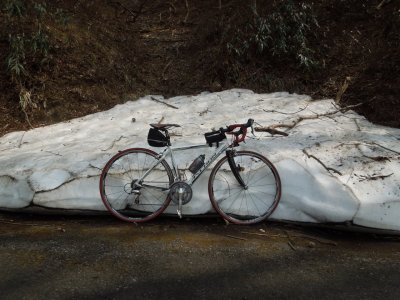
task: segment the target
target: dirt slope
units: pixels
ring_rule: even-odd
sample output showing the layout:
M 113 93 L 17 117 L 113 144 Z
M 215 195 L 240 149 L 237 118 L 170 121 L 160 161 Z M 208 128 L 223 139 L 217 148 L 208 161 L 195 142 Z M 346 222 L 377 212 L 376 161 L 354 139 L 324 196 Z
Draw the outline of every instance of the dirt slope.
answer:
M 34 5 L 38 1 L 30 0 L 22 17 L 10 16 L 4 5 L 0 13 L 0 61 L 5 62 L 11 53 L 9 36 L 21 36 L 27 39 L 41 29 L 48 37 L 48 53 L 44 64 L 38 53 L 26 48 L 26 56 L 23 62 L 27 75 L 19 82 L 13 81 L 4 63 L 0 71 L 0 113 L 0 136 L 13 130 L 25 130 L 29 128 L 27 118 L 34 127 L 50 124 L 107 109 L 115 105 L 145 94 L 160 94 L 167 96 L 198 93 L 205 90 L 216 91 L 234 87 L 249 88 L 257 92 L 268 92 L 280 90 L 310 94 L 315 98 L 328 97 L 337 97 L 339 90 L 343 92 L 340 101 L 342 105 L 366 103 L 356 109 L 372 121 L 386 125 L 400 127 L 399 119 L 400 19 L 400 3 L 396 1 L 346 1 L 322 0 L 313 2 L 311 10 L 319 24 L 307 37 L 308 44 L 318 65 L 312 70 L 301 68 L 291 58 L 270 56 L 268 51 L 261 55 L 253 53 L 245 60 L 236 59 L 227 48 L 239 31 L 247 26 L 254 16 L 254 12 L 247 2 L 237 0 L 216 2 L 211 0 L 191 1 L 116 1 L 104 0 L 82 1 L 44 1 L 46 14 L 39 18 Z M 265 16 L 275 11 L 283 1 L 256 1 L 257 14 Z M 21 91 L 29 93 L 32 104 L 27 106 L 24 113 L 19 104 Z M 294 6 L 298 13 L 301 6 Z

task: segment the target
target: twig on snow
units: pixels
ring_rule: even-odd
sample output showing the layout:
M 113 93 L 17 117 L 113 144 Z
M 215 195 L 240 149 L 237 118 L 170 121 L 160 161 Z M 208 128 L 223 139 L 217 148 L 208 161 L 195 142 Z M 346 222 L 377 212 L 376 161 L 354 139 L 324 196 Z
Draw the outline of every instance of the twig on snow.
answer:
M 162 116 L 160 120 L 159 120 L 157 124 L 162 124 L 163 120 L 164 120 L 164 116 Z
M 306 110 L 309 105 L 308 103 L 306 106 L 302 108 L 297 111 L 293 112 L 283 112 L 275 110 L 267 110 L 263 109 L 264 111 L 265 112 L 278 113 L 286 115 L 291 115 L 296 114 L 300 112 Z
M 380 147 L 384 149 L 392 152 L 398 154 L 400 154 L 400 152 L 398 152 L 389 148 L 383 146 L 375 142 L 372 142 L 368 144 L 372 144 Z
M 304 149 L 302 150 L 305 155 L 309 158 L 313 158 L 314 159 L 318 162 L 330 173 L 331 173 L 331 171 L 336 173 L 340 175 L 342 175 L 342 173 L 335 169 L 327 166 L 323 163 L 320 159 L 313 155 L 308 153 L 306 150 L 307 149 Z
M 356 118 L 353 118 L 353 120 L 357 128 L 357 131 L 361 131 L 360 125 L 358 123 Z
M 151 96 L 150 99 L 156 102 L 163 104 L 167 106 L 175 109 L 179 109 L 179 108 L 173 105 L 167 103 L 163 101 L 157 99 Z
M 400 154 L 400 152 L 398 152 L 394 150 L 381 145 L 375 142 L 357 142 L 355 143 L 341 143 L 335 146 L 334 148 L 337 148 L 346 145 L 352 145 L 357 147 L 362 144 L 367 145 L 374 145 L 382 148 L 388 151 L 392 152 L 396 154 Z
M 290 123 L 278 124 L 274 124 L 267 127 L 263 127 L 262 129 L 264 129 L 261 131 L 267 131 L 266 129 L 287 128 L 290 130 L 294 128 L 296 126 L 301 122 L 305 120 L 308 120 L 317 119 L 321 117 L 325 117 L 329 116 L 334 115 L 340 112 L 343 113 L 351 109 L 365 104 L 366 102 L 364 103 L 359 103 L 354 105 L 350 105 L 345 107 L 339 108 L 335 105 L 336 110 L 326 113 L 321 114 L 315 113 L 315 115 L 307 116 L 301 116 L 295 119 Z
M 289 135 L 285 132 L 277 130 L 277 129 L 265 127 L 256 127 L 253 129 L 257 132 L 267 132 L 273 135 L 277 134 L 285 136 L 287 136 Z
M 389 177 L 395 173 L 390 173 L 392 174 L 384 175 L 355 175 L 360 178 L 360 182 L 367 180 L 372 180 L 383 179 Z

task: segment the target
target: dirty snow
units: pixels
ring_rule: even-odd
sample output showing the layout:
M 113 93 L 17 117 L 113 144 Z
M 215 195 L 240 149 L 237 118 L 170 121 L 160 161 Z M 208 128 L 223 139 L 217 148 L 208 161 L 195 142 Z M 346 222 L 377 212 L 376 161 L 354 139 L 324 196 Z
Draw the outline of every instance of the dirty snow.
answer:
M 286 125 L 277 129 L 288 132 L 289 137 L 273 136 L 265 132 L 256 132 L 256 137 L 250 137 L 242 148 L 261 152 L 276 165 L 282 180 L 282 196 L 280 204 L 271 217 L 278 220 L 325 223 L 346 222 L 373 228 L 400 230 L 400 130 L 372 124 L 351 110 L 339 112 L 333 100 L 311 100 L 308 96 L 285 93 L 256 94 L 248 90 L 235 89 L 216 93 L 204 93 L 193 96 L 183 96 L 165 99 L 161 96 L 149 96 L 117 106 L 107 111 L 61 123 L 24 132 L 14 132 L 0 138 L 0 208 L 24 209 L 29 206 L 38 206 L 57 209 L 104 210 L 98 191 L 99 173 L 109 158 L 119 150 L 134 147 L 148 147 L 146 140 L 150 122 L 178 123 L 183 127 L 172 130 L 172 146 L 205 143 L 203 133 L 234 123 L 244 123 L 251 117 L 261 126 Z M 213 210 L 207 196 L 207 172 L 193 185 L 194 197 L 182 210 L 187 215 L 208 213 Z M 214 149 L 207 148 L 182 152 L 176 157 L 179 167 L 185 169 L 200 154 L 210 155 Z M 153 99 L 168 103 L 170 107 Z

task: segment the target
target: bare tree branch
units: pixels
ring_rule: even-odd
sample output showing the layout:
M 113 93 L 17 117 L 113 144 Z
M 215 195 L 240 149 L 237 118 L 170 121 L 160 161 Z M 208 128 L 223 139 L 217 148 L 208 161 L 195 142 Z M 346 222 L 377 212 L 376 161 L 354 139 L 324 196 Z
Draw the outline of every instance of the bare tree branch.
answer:
M 320 159 L 313 155 L 308 153 L 305 148 L 304 150 L 303 148 L 303 152 L 308 158 L 312 158 L 314 159 L 318 162 L 330 173 L 331 173 L 330 171 L 334 172 L 340 175 L 342 175 L 342 173 L 335 169 L 327 166 L 323 163 Z
M 301 116 L 295 119 L 290 123 L 279 124 L 275 124 L 265 127 L 261 127 L 256 131 L 267 131 L 267 132 L 272 129 L 281 128 L 288 128 L 288 130 L 292 129 L 296 126 L 301 122 L 305 120 L 317 119 L 321 117 L 326 117 L 334 115 L 340 112 L 342 113 L 347 111 L 351 109 L 362 105 L 366 103 L 357 103 L 359 104 L 351 105 L 342 108 L 338 108 L 336 105 L 337 110 L 322 114 L 318 114 L 307 116 Z

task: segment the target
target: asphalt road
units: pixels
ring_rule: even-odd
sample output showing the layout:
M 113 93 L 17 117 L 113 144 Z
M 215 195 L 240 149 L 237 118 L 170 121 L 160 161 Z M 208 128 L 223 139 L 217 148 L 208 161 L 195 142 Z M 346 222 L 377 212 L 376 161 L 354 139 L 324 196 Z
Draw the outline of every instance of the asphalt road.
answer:
M 0 299 L 320 299 L 400 299 L 400 237 L 336 231 L 324 228 L 304 228 L 292 225 L 268 223 L 248 227 L 228 225 L 216 218 L 184 220 L 165 218 L 143 225 L 127 224 L 109 217 L 87 217 L 41 216 L 22 214 L 0 213 Z

